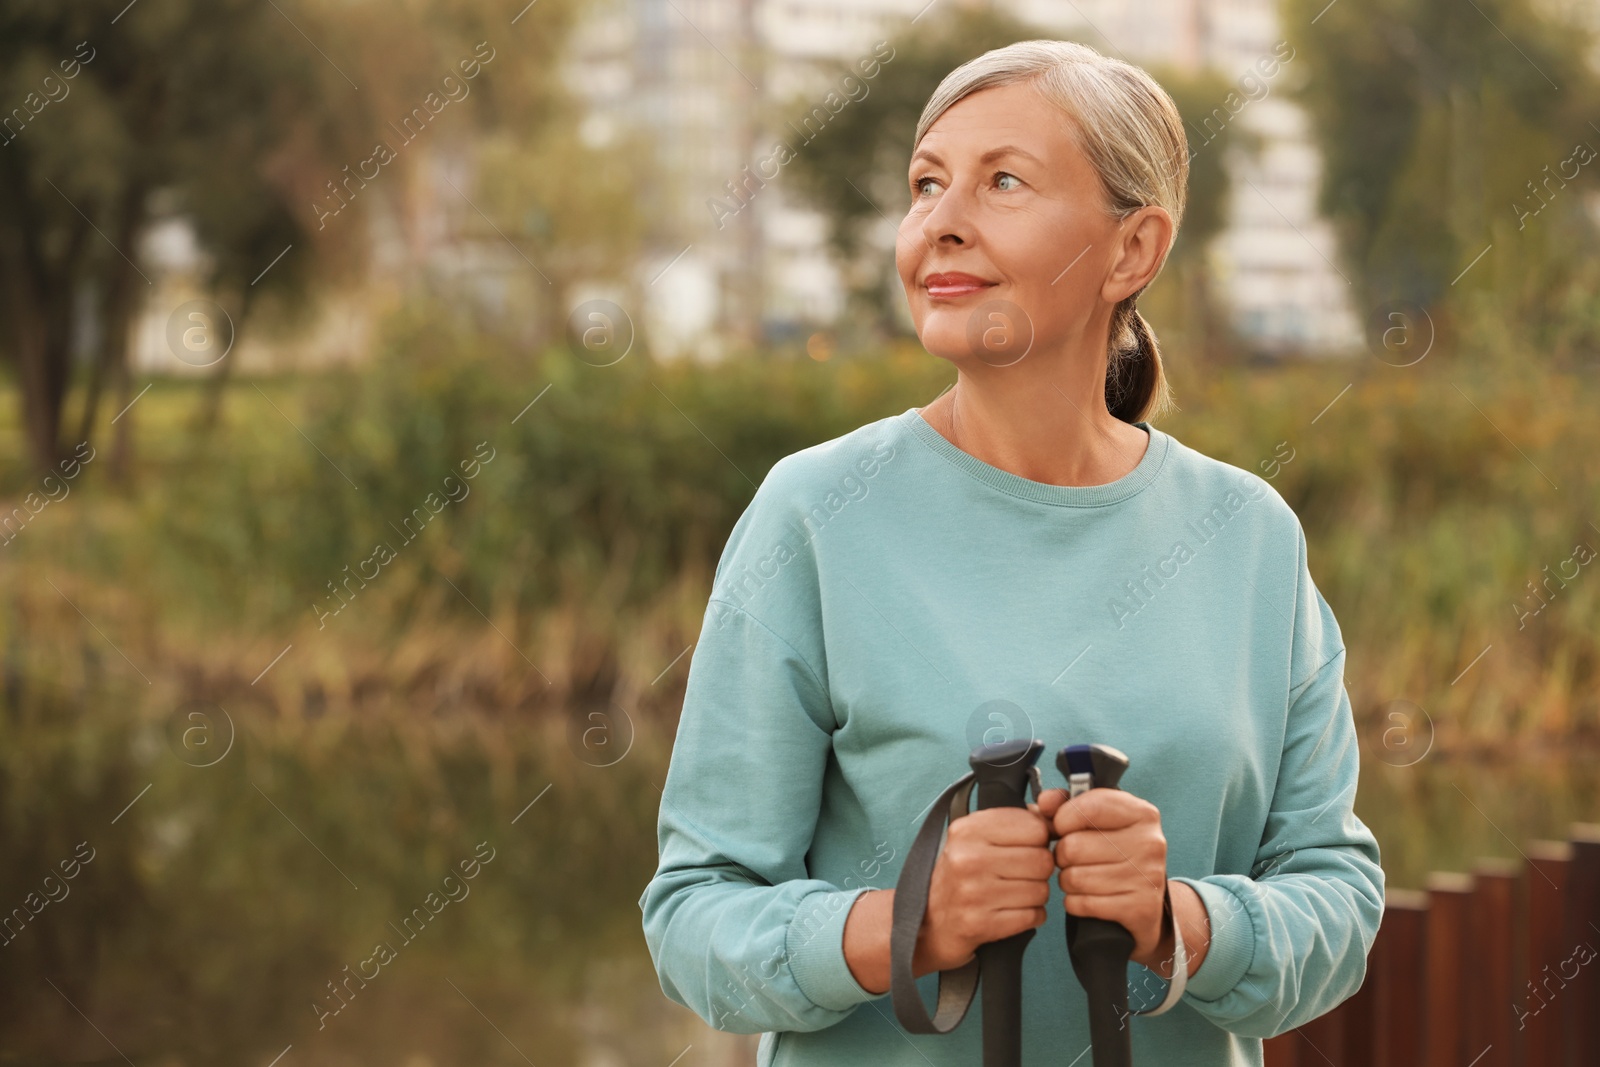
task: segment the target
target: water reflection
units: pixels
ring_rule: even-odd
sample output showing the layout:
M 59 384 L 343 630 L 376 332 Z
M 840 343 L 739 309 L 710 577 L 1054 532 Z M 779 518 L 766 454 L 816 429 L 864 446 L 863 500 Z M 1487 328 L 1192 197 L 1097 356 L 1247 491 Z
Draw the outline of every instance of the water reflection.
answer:
M 656 864 L 655 822 L 671 727 L 647 721 L 632 723 L 625 756 L 596 760 L 573 748 L 573 723 L 529 716 L 428 718 L 404 714 L 269 720 L 250 710 L 190 707 L 166 713 L 107 698 L 32 707 L 0 716 L 0 906 L 11 910 L 0 929 L 3 1056 L 20 1063 L 126 1062 L 167 1067 L 228 1062 L 256 1065 L 668 1064 L 692 1044 L 695 1064 L 751 1063 L 754 1039 L 715 1034 L 662 995 L 640 934 L 637 897 Z M 1534 837 L 1564 838 L 1569 822 L 1600 812 L 1600 774 L 1583 759 L 1467 764 L 1435 753 L 1407 768 L 1365 759 L 1357 810 L 1379 836 L 1391 886 L 1420 887 L 1429 870 L 1467 870 L 1478 856 L 1512 857 Z
M 23 1062 L 247 1063 L 330 1064 L 666 1063 L 704 1032 L 691 1015 L 662 998 L 640 934 L 636 899 L 655 864 L 654 818 L 665 765 L 662 741 L 641 731 L 627 759 L 601 768 L 572 757 L 560 722 L 385 716 L 263 724 L 232 708 L 233 744 L 205 748 L 193 730 L 225 722 L 222 713 L 197 721 L 186 705 L 177 725 L 157 711 L 116 712 L 110 699 L 95 706 L 43 707 L 9 715 L 0 729 L 0 824 L 5 829 L 0 898 L 12 914 L 4 929 L 0 993 L 5 1055 Z
M 1422 889 L 1429 871 L 1470 871 L 1475 859 L 1493 857 L 1522 862 L 1529 842 L 1536 839 L 1566 840 L 1571 823 L 1600 820 L 1600 771 L 1592 760 L 1570 752 L 1526 755 L 1501 759 L 1451 759 L 1436 751 L 1411 766 L 1395 766 L 1364 753 L 1356 810 L 1380 840 L 1383 864 L 1390 888 Z

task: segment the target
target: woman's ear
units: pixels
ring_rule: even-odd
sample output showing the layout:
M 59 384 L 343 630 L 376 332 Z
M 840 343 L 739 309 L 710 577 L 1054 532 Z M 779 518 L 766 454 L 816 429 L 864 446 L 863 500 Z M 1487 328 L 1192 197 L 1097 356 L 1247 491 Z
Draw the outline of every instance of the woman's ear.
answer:
M 1114 305 L 1145 288 L 1159 271 L 1173 238 L 1173 228 L 1170 214 L 1161 206 L 1151 205 L 1139 209 L 1122 220 L 1118 225 L 1117 236 L 1118 248 L 1112 268 L 1102 288 L 1101 298 Z

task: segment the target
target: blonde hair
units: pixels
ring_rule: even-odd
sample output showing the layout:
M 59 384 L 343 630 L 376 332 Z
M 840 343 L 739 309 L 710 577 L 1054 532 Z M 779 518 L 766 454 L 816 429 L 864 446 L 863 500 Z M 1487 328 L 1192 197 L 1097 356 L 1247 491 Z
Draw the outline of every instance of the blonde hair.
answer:
M 1175 241 L 1186 203 L 1189 157 L 1183 121 L 1172 99 L 1144 69 L 1107 56 L 1082 43 L 1042 39 L 1017 42 L 985 53 L 956 68 L 941 81 L 924 108 L 916 128 L 913 151 L 936 120 L 960 100 L 983 89 L 1019 83 L 1031 84 L 1071 120 L 1069 133 L 1099 176 L 1111 218 L 1122 220 L 1144 206 L 1162 206 L 1171 216 Z M 1107 344 L 1106 403 L 1112 415 L 1130 424 L 1158 415 L 1171 407 L 1171 393 L 1155 335 L 1135 305 L 1141 290 L 1120 301 L 1113 312 Z M 1155 274 L 1165 262 L 1170 243 Z

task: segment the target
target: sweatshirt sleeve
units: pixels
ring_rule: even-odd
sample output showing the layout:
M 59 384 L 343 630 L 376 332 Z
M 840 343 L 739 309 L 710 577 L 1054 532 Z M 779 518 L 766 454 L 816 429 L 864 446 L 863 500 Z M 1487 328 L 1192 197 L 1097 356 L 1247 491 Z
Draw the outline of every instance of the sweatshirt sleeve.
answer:
M 640 899 L 645 937 L 664 992 L 718 1030 L 739 1033 L 818 1030 L 834 1025 L 875 995 L 858 985 L 844 959 L 841 936 L 850 908 L 866 887 L 845 888 L 808 876 L 806 857 L 817 824 L 834 720 L 826 686 L 817 669 L 780 636 L 740 607 L 712 598 L 690 668 L 683 708 L 662 797 L 658 826 L 659 866 Z
M 1385 881 L 1377 841 L 1353 811 L 1358 775 L 1358 748 L 1351 707 L 1344 684 L 1345 649 L 1336 619 L 1308 572 L 1304 531 L 1300 529 L 1285 733 L 1274 794 L 1251 871 L 1181 879 L 1198 891 L 1208 910 L 1213 939 L 1204 962 L 1188 981 L 1184 1000 L 1223 1029 L 1245 1036 L 1267 1039 L 1328 1012 L 1359 989 L 1383 910 Z

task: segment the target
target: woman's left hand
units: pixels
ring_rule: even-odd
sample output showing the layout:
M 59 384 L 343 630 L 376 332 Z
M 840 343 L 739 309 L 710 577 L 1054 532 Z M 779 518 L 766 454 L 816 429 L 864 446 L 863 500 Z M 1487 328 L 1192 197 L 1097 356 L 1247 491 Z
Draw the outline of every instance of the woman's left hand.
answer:
M 1166 867 L 1167 845 L 1156 806 L 1122 789 L 1091 789 L 1069 802 L 1066 790 L 1055 788 L 1042 791 L 1036 806 L 1059 837 L 1053 849 L 1066 912 L 1076 916 L 1107 919 L 1123 925 L 1135 938 L 1132 961 L 1155 968 L 1161 947 L 1167 886 Z

